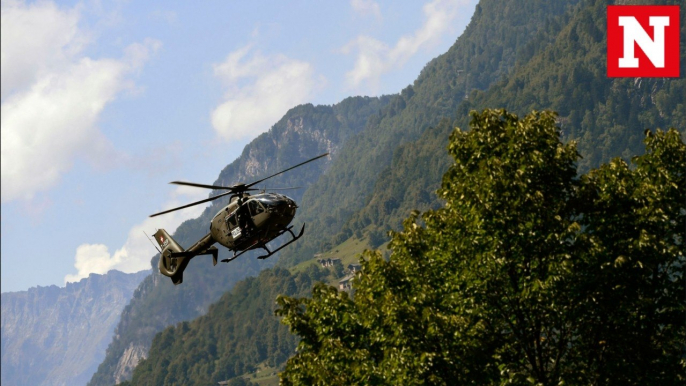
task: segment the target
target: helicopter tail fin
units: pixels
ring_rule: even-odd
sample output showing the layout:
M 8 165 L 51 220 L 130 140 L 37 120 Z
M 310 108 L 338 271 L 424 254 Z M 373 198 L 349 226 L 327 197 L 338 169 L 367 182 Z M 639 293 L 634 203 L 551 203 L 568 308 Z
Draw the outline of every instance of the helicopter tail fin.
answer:
M 163 253 L 168 249 L 174 252 L 182 252 L 185 250 L 163 229 L 159 229 L 154 235 L 155 239 L 162 249 Z
M 153 236 L 162 249 L 159 264 L 160 273 L 171 278 L 173 283 L 176 285 L 183 283 L 183 271 L 188 263 L 187 257 L 177 256 L 185 250 L 163 229 L 159 229 Z

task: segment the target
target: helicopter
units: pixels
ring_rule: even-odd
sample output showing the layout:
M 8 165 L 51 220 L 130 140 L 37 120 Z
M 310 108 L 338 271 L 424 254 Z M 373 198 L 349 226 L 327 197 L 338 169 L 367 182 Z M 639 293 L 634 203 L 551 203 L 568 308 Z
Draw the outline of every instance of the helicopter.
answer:
M 156 230 L 154 237 L 162 250 L 156 248 L 160 253 L 159 267 L 160 273 L 171 278 L 172 282 L 176 285 L 183 283 L 183 273 L 192 258 L 201 255 L 212 255 L 213 265 L 217 265 L 218 249 L 213 245 L 217 242 L 233 252 L 233 257 L 221 260 L 228 263 L 251 250 L 262 249 L 266 251 L 266 255 L 261 255 L 257 259 L 265 259 L 301 238 L 304 234 L 305 223 L 297 235 L 293 231 L 293 226 L 289 225 L 296 213 L 297 205 L 294 200 L 284 195 L 265 191 L 272 190 L 295 189 L 289 188 L 264 189 L 260 194 L 251 195 L 247 192 L 260 190 L 254 186 L 268 179 L 329 155 L 325 153 L 249 184 L 241 183 L 230 186 L 207 185 L 180 181 L 174 181 L 169 184 L 189 186 L 217 190 L 227 190 L 227 192 L 179 207 L 152 214 L 150 218 L 221 198 L 230 195 L 229 204 L 219 210 L 210 223 L 210 232 L 186 250 L 163 229 Z M 288 232 L 292 237 L 288 242 L 273 250 L 267 248 L 267 243 Z

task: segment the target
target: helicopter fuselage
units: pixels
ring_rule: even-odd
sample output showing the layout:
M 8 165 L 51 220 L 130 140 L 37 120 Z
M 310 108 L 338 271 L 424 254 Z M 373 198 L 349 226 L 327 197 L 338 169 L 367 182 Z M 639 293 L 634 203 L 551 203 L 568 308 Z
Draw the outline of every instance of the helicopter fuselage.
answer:
M 249 195 L 245 194 L 241 197 L 233 197 L 228 205 L 223 208 L 213 217 L 210 227 L 210 233 L 213 240 L 230 249 L 236 251 L 246 250 L 254 246 L 266 243 L 281 234 L 290 223 L 295 215 L 297 206 L 293 200 L 284 195 L 273 193 L 263 193 L 255 195 Z

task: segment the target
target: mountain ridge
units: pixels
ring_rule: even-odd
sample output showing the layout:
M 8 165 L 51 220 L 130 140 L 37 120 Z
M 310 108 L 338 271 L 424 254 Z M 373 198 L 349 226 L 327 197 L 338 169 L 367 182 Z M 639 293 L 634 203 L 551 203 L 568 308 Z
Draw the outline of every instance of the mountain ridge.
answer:
M 52 286 L 31 288 L 25 291 L 2 293 L 2 383 L 17 385 L 84 385 L 92 375 L 103 358 L 106 345 L 112 338 L 116 324 L 124 307 L 132 295 L 135 288 L 150 271 L 128 274 L 113 270 L 104 275 L 92 274 L 76 283 L 67 283 L 65 287 Z

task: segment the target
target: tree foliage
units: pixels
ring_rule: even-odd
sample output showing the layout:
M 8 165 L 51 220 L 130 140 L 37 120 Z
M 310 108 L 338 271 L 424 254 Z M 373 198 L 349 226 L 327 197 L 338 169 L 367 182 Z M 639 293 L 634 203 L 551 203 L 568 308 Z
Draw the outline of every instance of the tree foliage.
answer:
M 504 110 L 473 113 L 470 132 L 454 130 L 448 149 L 455 162 L 444 176 L 439 194 L 446 206 L 407 218 L 402 232 L 392 233 L 390 260 L 385 261 L 377 251 L 366 252 L 362 273 L 355 281 L 355 299 L 321 283 L 314 286 L 312 299 L 280 296 L 278 314 L 301 339 L 296 356 L 290 359 L 281 377 L 282 384 L 418 384 L 580 384 L 684 384 L 684 353 L 686 305 L 683 298 L 686 230 L 686 147 L 675 130 L 646 132 L 646 155 L 634 158 L 631 166 L 620 158 L 578 177 L 576 167 L 579 157 L 575 143 L 562 144 L 553 112 L 532 113 L 521 120 Z

